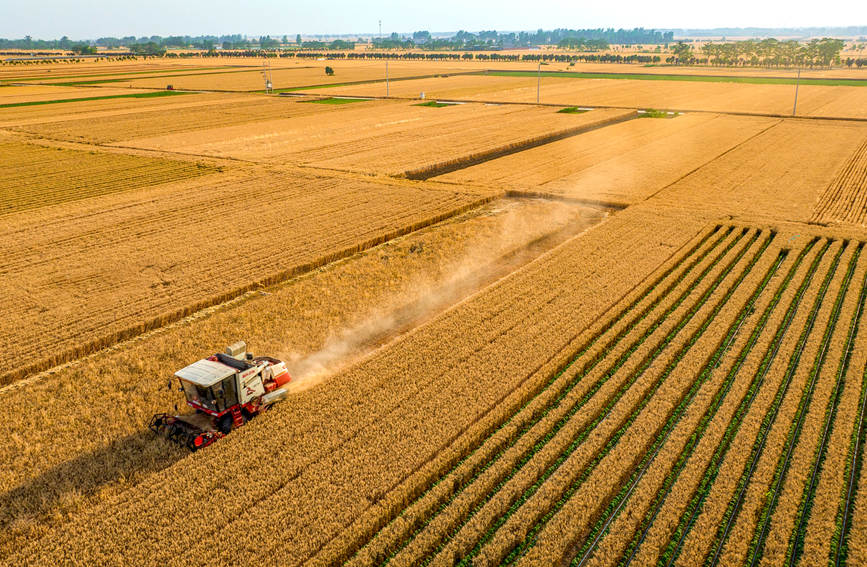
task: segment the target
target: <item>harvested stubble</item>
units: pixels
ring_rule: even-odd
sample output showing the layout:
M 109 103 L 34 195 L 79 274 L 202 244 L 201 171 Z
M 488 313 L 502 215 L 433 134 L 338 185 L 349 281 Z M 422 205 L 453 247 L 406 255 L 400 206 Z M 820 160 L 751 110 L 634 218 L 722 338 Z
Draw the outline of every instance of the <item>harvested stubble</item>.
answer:
M 494 203 L 381 246 L 255 297 L 237 306 L 148 338 L 143 345 L 99 356 L 30 384 L 17 383 L 0 391 L 4 406 L 20 408 L 6 424 L 11 433 L 0 450 L 0 460 L 7 464 L 0 473 L 0 486 L 9 487 L 0 494 L 0 559 L 24 542 L 35 538 L 70 515 L 107 498 L 109 494 L 129 488 L 154 471 L 169 465 L 186 454 L 154 437 L 143 428 L 152 413 L 178 402 L 177 393 L 167 391 L 163 380 L 176 368 L 237 337 L 244 337 L 256 353 L 278 354 L 292 361 L 295 356 L 328 349 L 332 333 L 341 341 L 340 329 L 378 327 L 379 312 L 429 295 L 444 295 L 460 283 L 453 279 L 456 273 L 479 274 L 496 258 L 517 250 L 544 233 L 575 223 L 593 222 L 594 217 L 584 208 L 540 201 L 515 201 Z M 291 362 L 291 370 L 302 386 L 317 383 L 295 373 L 304 371 Z M 81 435 L 82 420 L 100 435 Z M 122 420 L 118 418 L 117 407 L 124 407 Z
M 101 153 L 52 148 L 16 141 L 0 141 L 0 154 L 4 155 L 0 167 L 0 216 L 53 205 L 119 192 L 130 191 L 144 187 L 214 173 L 216 168 L 204 164 L 156 158 L 132 156 L 113 153 Z
M 751 137 L 773 123 L 773 119 L 717 116 L 700 114 L 690 114 L 668 121 L 632 120 L 470 167 L 434 178 L 438 181 L 527 189 L 549 194 L 611 202 L 629 203 L 646 198 Z
M 116 142 L 132 137 L 139 138 L 158 136 L 172 133 L 215 128 L 223 126 L 261 122 L 311 114 L 322 110 L 290 100 L 245 95 L 240 101 L 237 97 L 229 100 L 211 99 L 208 104 L 198 103 L 181 107 L 177 105 L 165 109 L 159 107 L 136 112 L 71 120 L 65 117 L 58 121 L 22 126 L 15 129 L 48 138 L 75 141 L 83 141 L 100 144 Z
M 166 149 L 194 154 L 250 160 L 291 162 L 329 169 L 394 175 L 435 174 L 439 168 L 471 163 L 480 156 L 492 156 L 498 152 L 515 150 L 540 140 L 570 133 L 632 116 L 629 111 L 600 110 L 578 115 L 564 115 L 547 108 L 503 106 L 461 105 L 446 112 L 437 112 L 400 102 L 369 101 L 335 107 L 303 104 L 297 106 L 318 108 L 318 114 L 251 125 L 217 128 L 190 133 L 140 139 L 123 144 L 139 148 Z
M 385 62 L 358 60 L 330 61 L 324 62 L 301 60 L 295 60 L 288 63 L 274 65 L 270 71 L 274 89 L 281 89 L 364 81 L 383 81 L 378 85 L 378 94 L 385 95 L 385 81 L 386 73 Z M 168 78 L 136 78 L 129 81 L 134 87 L 153 88 L 162 88 L 169 82 L 177 88 L 190 89 L 245 91 L 260 91 L 264 89 L 261 68 L 247 71 L 230 73 L 218 72 L 210 74 L 200 73 Z M 468 69 L 459 62 L 446 62 L 432 63 L 409 61 L 388 61 L 388 78 L 397 79 L 442 73 L 467 72 L 476 69 Z M 334 76 L 326 75 L 324 68 L 327 64 L 334 69 Z
M 790 116 L 792 110 L 793 88 L 789 85 L 730 83 L 722 82 L 693 82 L 656 80 L 650 81 L 623 79 L 542 77 L 540 97 L 542 103 L 566 105 L 669 109 L 684 111 L 696 110 L 718 112 L 760 113 Z M 444 78 L 429 78 L 396 82 L 390 86 L 390 96 L 413 97 L 424 91 L 429 98 L 449 100 L 534 103 L 537 99 L 537 77 L 461 75 Z M 802 115 L 867 118 L 867 88 L 844 86 L 819 86 L 802 84 L 799 89 L 798 113 Z M 319 93 L 346 96 L 377 96 L 385 93 L 381 84 L 336 86 L 322 89 Z
M 52 208 L 25 215 L 8 215 L 0 232 L 0 273 L 16 273 L 15 281 L 8 281 L 3 290 L 6 306 L 20 315 L 0 322 L 0 344 L 4 350 L 32 361 L 0 376 L 0 381 L 9 381 L 30 372 L 80 356 L 255 289 L 307 271 L 477 206 L 491 198 L 433 188 L 330 178 L 301 173 L 228 172 L 217 179 L 208 177 L 129 193 L 110 195 L 58 210 Z M 50 335 L 43 332 L 46 325 L 54 330 Z M 23 240 L 30 244 L 25 249 L 18 244 Z
M 0 106 L 25 103 L 48 102 L 52 101 L 84 98 L 147 93 L 152 91 L 140 89 L 118 88 L 80 87 L 61 87 L 47 86 L 41 87 L 21 86 L 3 87 L 0 91 Z M 7 109 L 0 107 L 0 120 L 4 119 Z
M 124 550 L 125 561 L 151 563 L 176 560 L 239 563 L 265 556 L 292 563 L 305 559 L 408 476 L 421 467 L 508 396 L 540 367 L 545 378 L 558 364 L 551 359 L 552 343 L 564 345 L 609 305 L 611 295 L 628 292 L 630 284 L 609 271 L 650 272 L 671 250 L 665 246 L 649 246 L 648 239 L 664 235 L 680 245 L 697 231 L 692 213 L 665 231 L 647 229 L 661 219 L 625 210 L 606 223 L 608 231 L 592 231 L 542 258 L 353 369 L 330 380 L 328 388 L 314 389 L 275 408 L 267 420 L 258 420 L 192 459 L 186 459 L 134 489 L 91 509 L 21 552 L 20 558 L 38 564 L 61 552 L 69 562 L 88 562 Z M 136 517 L 185 518 L 160 534 L 159 540 L 141 545 Z M 258 535 L 265 526 L 292 526 L 284 537 L 271 539 L 264 548 Z M 232 485 L 243 477 L 248 496 L 243 502 L 215 487 Z M 222 537 L 243 525 L 250 538 Z M 598 261 L 599 268 L 589 273 L 575 267 Z M 248 451 L 249 445 L 267 444 L 269 451 Z M 110 540 L 95 537 L 106 530 L 114 534 Z M 200 540 L 205 527 L 213 538 Z M 464 341 L 446 340 L 459 332 Z M 259 502 L 255 511 L 249 509 L 250 499 Z M 577 285 L 584 291 L 579 298 L 573 292 Z M 615 250 L 621 261 L 610 262 Z M 527 324 L 544 319 L 547 325 Z M 194 504 L 198 514 L 187 513 Z M 446 403 L 461 398 L 461 405 Z
M 780 121 L 750 138 L 658 193 L 657 199 L 675 207 L 692 207 L 715 210 L 722 214 L 749 215 L 754 218 L 763 216 L 788 221 L 809 221 L 822 188 L 827 187 L 845 161 L 852 155 L 852 149 L 862 142 L 864 134 L 863 127 L 842 123 L 813 123 L 805 121 Z
M 156 109 L 187 108 L 212 104 L 218 102 L 243 99 L 252 95 L 202 94 L 194 96 L 174 96 L 150 98 L 119 98 L 84 101 L 70 103 L 16 107 L 4 109 L 0 115 L 0 127 L 15 127 L 47 123 L 54 123 L 128 114 L 134 114 Z M 73 136 L 78 133 L 62 133 Z M 51 137 L 47 132 L 45 137 Z M 59 126 L 59 131 L 63 132 Z
M 864 142 L 859 146 L 825 190 L 816 205 L 811 221 L 818 223 L 842 222 L 847 223 L 864 224 L 867 219 L 867 137 Z

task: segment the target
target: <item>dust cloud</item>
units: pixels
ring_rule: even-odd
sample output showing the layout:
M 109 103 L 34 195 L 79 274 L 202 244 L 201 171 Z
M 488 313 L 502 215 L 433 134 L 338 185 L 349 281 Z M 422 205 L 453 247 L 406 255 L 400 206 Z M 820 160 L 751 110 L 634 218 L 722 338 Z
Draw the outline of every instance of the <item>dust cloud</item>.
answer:
M 289 386 L 290 391 L 300 391 L 310 388 L 374 352 L 381 347 L 530 261 L 541 254 L 598 222 L 607 214 L 603 211 L 561 202 L 518 199 L 500 202 L 488 208 L 480 215 L 460 222 L 475 223 L 480 225 L 464 242 L 457 257 L 439 260 L 438 276 L 420 277 L 408 284 L 402 292 L 381 303 L 378 307 L 364 314 L 360 322 L 347 326 L 332 333 L 315 352 L 307 353 L 288 352 L 283 355 L 293 379 Z

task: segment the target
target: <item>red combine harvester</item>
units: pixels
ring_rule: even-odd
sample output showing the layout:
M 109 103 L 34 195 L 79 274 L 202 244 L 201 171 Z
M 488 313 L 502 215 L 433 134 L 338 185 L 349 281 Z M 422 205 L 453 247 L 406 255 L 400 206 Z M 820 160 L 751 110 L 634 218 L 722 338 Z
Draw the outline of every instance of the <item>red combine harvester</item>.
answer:
M 287 391 L 284 387 L 291 379 L 284 362 L 267 356 L 254 357 L 246 349 L 246 344 L 242 340 L 228 347 L 225 353 L 217 353 L 175 372 L 188 405 L 196 412 L 180 415 L 158 413 L 150 419 L 149 427 L 152 431 L 194 451 L 207 446 L 267 409 L 275 402 L 285 397 Z M 170 390 L 173 384 L 169 381 Z

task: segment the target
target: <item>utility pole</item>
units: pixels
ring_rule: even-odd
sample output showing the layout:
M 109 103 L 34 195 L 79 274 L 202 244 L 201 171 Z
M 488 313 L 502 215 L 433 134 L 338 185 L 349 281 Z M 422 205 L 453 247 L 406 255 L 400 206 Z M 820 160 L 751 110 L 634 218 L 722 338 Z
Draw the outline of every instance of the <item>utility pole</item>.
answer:
M 382 36 L 382 26 L 381 28 L 382 23 L 380 19 L 379 21 L 379 37 L 381 40 Z
M 540 102 L 540 94 L 541 72 L 541 55 L 538 63 L 537 78 L 537 99 L 536 101 L 538 105 Z
M 389 80 L 388 65 L 388 61 L 387 58 L 385 63 L 386 79 L 386 96 L 388 99 L 389 95 Z
M 797 104 L 798 92 L 799 84 L 800 72 L 800 68 L 798 68 L 798 72 L 796 82 L 796 86 L 794 102 L 793 111 L 792 115 L 795 116 L 796 112 Z

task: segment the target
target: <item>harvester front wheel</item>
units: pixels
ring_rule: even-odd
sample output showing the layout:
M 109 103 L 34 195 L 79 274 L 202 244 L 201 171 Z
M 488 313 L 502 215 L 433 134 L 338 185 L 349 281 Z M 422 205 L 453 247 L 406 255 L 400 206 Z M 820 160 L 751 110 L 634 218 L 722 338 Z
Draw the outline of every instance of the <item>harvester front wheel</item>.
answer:
M 233 427 L 233 418 L 230 413 L 226 413 L 218 419 L 217 423 L 217 427 L 220 432 L 224 434 L 230 433 Z

